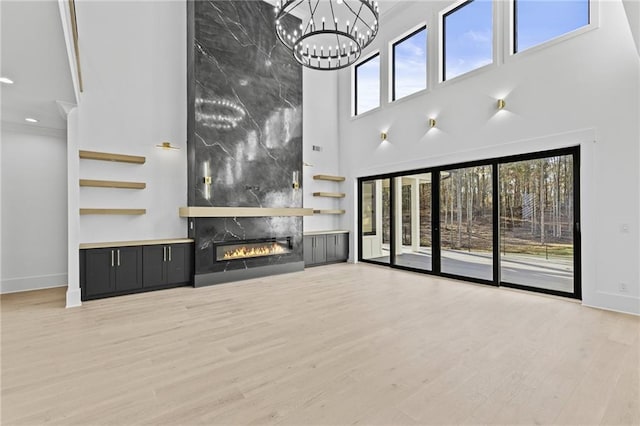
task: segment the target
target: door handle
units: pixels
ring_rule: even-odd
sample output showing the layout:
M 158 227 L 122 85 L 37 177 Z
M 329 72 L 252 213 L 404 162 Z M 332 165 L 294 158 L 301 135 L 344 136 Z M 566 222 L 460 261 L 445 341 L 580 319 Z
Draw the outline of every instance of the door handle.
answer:
M 117 253 L 117 265 L 119 268 L 120 264 L 120 251 L 118 248 Z
M 114 267 L 114 250 L 111 250 L 111 267 Z
M 167 258 L 166 249 L 168 247 L 164 246 L 163 247 L 163 262 L 166 262 Z
M 168 246 L 168 259 L 170 263 L 172 260 L 172 253 L 171 246 Z

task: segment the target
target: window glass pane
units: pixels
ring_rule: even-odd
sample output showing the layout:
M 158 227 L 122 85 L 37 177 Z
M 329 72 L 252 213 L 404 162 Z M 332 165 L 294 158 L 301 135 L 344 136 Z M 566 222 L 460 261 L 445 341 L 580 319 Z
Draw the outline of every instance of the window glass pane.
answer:
M 361 224 L 362 222 L 362 234 L 361 238 L 362 250 L 362 259 L 386 264 L 390 264 L 390 199 L 391 179 L 378 179 L 376 180 L 363 181 L 360 188 L 361 195 L 362 211 Z
M 394 71 L 394 91 L 393 100 L 399 99 L 416 92 L 426 89 L 427 67 L 427 32 L 425 27 L 405 39 L 393 45 Z
M 380 57 L 377 55 L 356 67 L 356 115 L 373 109 L 379 107 L 380 103 Z
M 493 62 L 493 23 L 492 0 L 472 0 L 444 16 L 444 31 L 445 81 Z
M 492 167 L 487 165 L 440 172 L 440 197 L 441 265 L 441 272 L 467 277 L 489 280 L 493 280 L 493 216 Z
M 503 282 L 570 293 L 574 292 L 574 249 L 573 245 L 574 203 L 573 181 L 574 177 L 573 155 L 565 155 L 532 160 L 501 164 L 499 171 L 500 203 L 500 234 L 501 278 Z
M 531 0 L 516 0 L 516 15 L 515 19 L 516 25 L 515 52 L 521 51 L 563 35 L 574 30 L 589 24 L 589 0 L 555 0 L 551 1 Z
M 432 267 L 432 242 L 431 238 L 432 222 L 432 211 L 431 207 L 432 201 L 432 173 L 423 173 L 396 178 L 395 211 L 398 226 L 393 230 L 396 234 L 395 265 L 430 271 Z M 401 193 L 397 194 L 401 186 Z
M 375 181 L 366 181 L 362 183 L 362 229 L 363 235 L 375 235 L 376 225 L 376 185 Z

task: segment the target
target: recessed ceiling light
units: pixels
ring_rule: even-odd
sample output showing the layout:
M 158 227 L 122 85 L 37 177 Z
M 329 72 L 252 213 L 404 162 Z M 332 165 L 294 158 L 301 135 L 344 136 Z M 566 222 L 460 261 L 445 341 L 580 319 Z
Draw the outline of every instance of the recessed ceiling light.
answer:
M 9 78 L 5 77 L 0 77 L 0 83 L 8 84 L 12 84 L 15 82 Z
M 37 123 L 38 121 L 37 119 L 31 118 L 25 118 L 25 121 L 32 123 Z

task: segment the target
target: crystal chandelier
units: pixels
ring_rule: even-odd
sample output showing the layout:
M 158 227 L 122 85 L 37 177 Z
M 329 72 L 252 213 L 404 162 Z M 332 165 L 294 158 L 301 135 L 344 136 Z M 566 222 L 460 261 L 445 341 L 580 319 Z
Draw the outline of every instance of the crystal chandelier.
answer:
M 371 0 L 278 0 L 276 6 L 276 15 L 275 28 L 279 39 L 292 53 L 297 62 L 309 68 L 319 70 L 335 70 L 347 67 L 357 61 L 363 51 L 373 40 L 377 34 L 379 26 L 379 10 L 378 3 Z

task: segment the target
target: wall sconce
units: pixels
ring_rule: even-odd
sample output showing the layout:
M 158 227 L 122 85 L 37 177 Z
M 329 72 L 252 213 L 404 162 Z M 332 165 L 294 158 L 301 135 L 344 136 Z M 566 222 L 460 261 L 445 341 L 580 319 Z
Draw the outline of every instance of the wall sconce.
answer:
M 212 196 L 211 188 L 212 186 L 212 176 L 210 176 L 209 168 L 209 162 L 205 162 L 204 164 L 203 162 L 203 173 L 204 177 L 203 177 L 202 181 L 204 185 L 204 197 L 206 200 L 210 200 Z
M 429 128 L 435 128 L 437 123 L 435 118 L 429 118 L 428 122 Z
M 165 150 L 178 150 L 181 148 L 173 146 L 172 146 L 170 142 L 163 142 L 160 144 L 156 145 L 156 149 L 157 148 Z
M 298 190 L 300 188 L 299 175 L 299 171 L 293 171 L 292 174 L 292 187 L 294 190 Z
M 506 104 L 505 100 L 503 99 L 499 99 L 497 102 L 497 106 L 498 110 L 501 110 L 505 108 Z
M 381 132 L 381 136 L 380 136 L 382 141 L 383 141 L 387 140 L 387 136 L 388 138 L 387 132 Z

